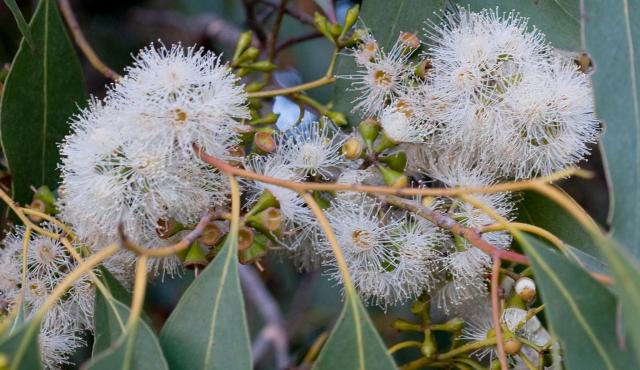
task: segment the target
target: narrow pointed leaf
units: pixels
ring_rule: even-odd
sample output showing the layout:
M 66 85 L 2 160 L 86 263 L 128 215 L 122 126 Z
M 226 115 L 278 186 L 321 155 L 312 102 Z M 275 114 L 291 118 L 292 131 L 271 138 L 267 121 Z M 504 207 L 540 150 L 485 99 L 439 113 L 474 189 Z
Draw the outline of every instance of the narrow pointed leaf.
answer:
M 59 175 L 57 168 L 59 156 L 57 145 L 68 132 L 68 119 L 77 109 L 76 103 L 84 101 L 85 93 L 81 67 L 58 11 L 55 0 L 41 0 L 36 10 L 30 25 L 35 47 L 32 49 L 23 39 L 5 84 L 0 113 L 0 122 L 2 146 L 12 174 L 12 189 L 15 200 L 21 203 L 31 202 L 32 188 L 47 185 L 51 188 L 57 188 Z
M 93 357 L 83 368 L 88 370 L 107 369 L 117 369 L 154 370 L 169 369 L 158 340 L 153 331 L 144 320 L 139 320 L 135 332 L 125 332 L 125 327 L 130 311 L 126 305 L 112 298 L 105 297 L 97 290 L 95 308 L 95 327 Z M 131 336 L 135 334 L 135 339 Z
M 564 242 L 590 255 L 595 256 L 599 255 L 598 249 L 593 239 L 571 215 L 554 201 L 539 193 L 534 191 L 524 191 L 522 194 L 522 200 L 518 204 L 518 220 L 538 226 L 550 232 L 559 238 Z
M 184 294 L 162 330 L 160 339 L 171 368 L 176 370 L 191 369 L 247 370 L 252 368 L 250 346 L 243 299 L 239 281 L 237 265 L 237 237 L 229 237 L 217 256 L 192 284 Z
M 602 142 L 613 191 L 611 220 L 614 238 L 640 261 L 640 171 L 640 0 L 616 1 L 583 0 L 584 14 L 581 18 L 584 31 L 584 47 L 593 59 L 595 67 L 592 79 L 593 83 L 597 115 L 606 125 Z
M 34 44 L 29 27 L 17 4 L 14 0 L 3 0 L 13 15 L 18 27 L 18 28 L 26 41 L 33 49 Z
M 8 358 L 9 362 L 8 370 L 38 370 L 42 368 L 38 338 L 40 323 L 32 320 L 25 322 L 20 326 L 9 336 L 0 342 L 0 353 Z
M 343 309 L 330 337 L 321 352 L 314 366 L 313 370 L 331 370 L 335 369 L 354 370 L 387 370 L 396 369 L 395 365 L 362 304 L 355 293 L 347 294 Z
M 639 368 L 630 348 L 624 350 L 619 347 L 619 339 L 616 329 L 618 320 L 617 309 L 617 300 L 614 294 L 591 277 L 587 272 L 535 238 L 526 237 L 529 242 L 523 246 L 531 260 L 538 287 L 545 305 L 545 312 L 553 331 L 557 336 L 563 350 L 563 360 L 567 369 L 604 369 L 613 370 L 627 368 Z

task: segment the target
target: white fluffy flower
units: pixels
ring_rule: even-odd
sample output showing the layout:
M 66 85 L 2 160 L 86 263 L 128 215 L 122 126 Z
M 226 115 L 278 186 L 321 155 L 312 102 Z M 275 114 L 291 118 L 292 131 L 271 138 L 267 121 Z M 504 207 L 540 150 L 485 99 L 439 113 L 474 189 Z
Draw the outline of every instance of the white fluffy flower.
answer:
M 236 118 L 248 118 L 248 111 L 246 107 L 246 94 L 238 79 L 227 66 L 222 64 L 220 58 L 202 48 L 190 47 L 184 48 L 180 44 L 167 48 L 163 45 L 157 48 L 153 44 L 141 50 L 135 58 L 134 64 L 126 69 L 126 74 L 108 94 L 107 104 L 129 106 L 134 109 L 121 111 L 126 137 L 134 137 L 144 134 L 144 142 L 147 147 L 163 148 L 169 152 L 179 149 L 191 153 L 192 144 L 197 144 L 208 153 L 217 157 L 226 157 L 230 148 L 238 143 L 237 129 L 240 125 Z
M 438 150 L 451 150 L 470 153 L 486 171 L 505 176 L 521 178 L 547 174 L 578 162 L 588 153 L 587 144 L 595 141 L 598 130 L 588 78 L 576 70 L 575 66 L 552 52 L 543 35 L 537 29 L 527 30 L 527 20 L 514 13 L 501 14 L 496 10 L 485 10 L 476 13 L 459 7 L 455 12 L 444 15 L 441 24 L 428 23 L 427 36 L 430 40 L 429 56 L 434 70 L 421 88 L 429 96 L 420 105 L 436 123 L 438 134 L 433 143 Z
M 364 195 L 351 198 L 337 198 L 326 212 L 330 225 L 334 231 L 356 288 L 362 297 L 384 307 L 417 296 L 428 288 L 432 280 L 432 261 L 435 254 L 433 247 L 438 238 L 434 226 L 424 221 L 410 217 L 403 213 L 395 215 L 388 211 L 383 211 L 379 203 Z M 324 256 L 327 265 L 331 266 L 330 273 L 334 279 L 341 280 L 340 272 L 337 267 L 331 246 L 323 234 L 319 239 L 318 250 Z
M 27 319 L 33 316 L 63 279 L 79 265 L 70 255 L 60 241 L 32 233 L 27 242 L 28 252 L 26 256 L 27 269 L 25 277 L 25 284 L 22 284 L 23 243 L 25 236 L 25 227 L 17 227 L 13 232 L 9 233 L 3 242 L 4 247 L 0 252 L 0 297 L 2 301 L 2 309 L 8 312 L 17 309 L 21 301 Z M 83 344 L 82 331 L 92 329 L 93 319 L 94 287 L 84 274 L 53 306 L 46 314 L 42 323 L 39 340 L 43 365 L 48 369 L 56 369 L 66 362 L 72 352 Z M 41 226 L 48 231 L 60 234 L 62 230 L 45 221 Z
M 514 92 L 505 97 L 505 119 L 508 126 L 504 129 L 509 135 L 504 146 L 504 155 L 499 163 L 505 173 L 516 178 L 526 178 L 538 175 L 545 175 L 580 161 L 590 152 L 586 144 L 596 142 L 598 134 L 598 122 L 595 116 L 591 87 L 587 75 L 583 74 L 570 61 L 554 60 L 549 68 L 538 73 L 528 75 Z
M 408 62 L 412 50 L 407 48 L 399 37 L 389 52 L 385 52 L 372 38 L 365 38 L 364 43 L 352 52 L 360 68 L 352 75 L 342 76 L 343 79 L 352 80 L 352 90 L 360 94 L 353 102 L 355 104 L 352 110 L 361 112 L 365 116 L 378 116 L 389 102 L 392 99 L 407 90 L 413 68 Z
M 327 120 L 321 122 L 314 122 L 309 124 L 297 126 L 282 133 L 277 145 L 277 154 L 286 159 L 294 170 L 303 176 L 313 176 L 320 175 L 324 178 L 331 176 L 331 170 L 344 164 L 345 160 L 341 152 L 341 148 L 345 138 L 334 124 Z
M 175 45 L 169 49 L 163 46 L 154 49 L 153 45 L 140 51 L 133 66 L 127 69 L 127 74 L 109 90 L 104 101 L 94 100 L 76 116 L 72 123 L 73 133 L 67 137 L 61 148 L 62 155 L 63 193 L 60 206 L 65 221 L 74 226 L 80 239 L 95 250 L 117 240 L 118 225 L 122 224 L 127 235 L 135 242 L 147 247 L 156 247 L 171 244 L 173 240 L 162 240 L 156 233 L 158 221 L 172 219 L 185 225 L 194 224 L 206 210 L 226 202 L 227 188 L 226 178 L 200 161 L 193 151 L 193 143 L 216 157 L 228 158 L 231 149 L 239 142 L 237 118 L 247 118 L 246 94 L 230 70 L 214 54 L 198 49 Z M 154 272 L 172 273 L 180 266 L 174 257 L 150 261 L 150 267 Z M 128 263 L 134 262 L 131 256 Z

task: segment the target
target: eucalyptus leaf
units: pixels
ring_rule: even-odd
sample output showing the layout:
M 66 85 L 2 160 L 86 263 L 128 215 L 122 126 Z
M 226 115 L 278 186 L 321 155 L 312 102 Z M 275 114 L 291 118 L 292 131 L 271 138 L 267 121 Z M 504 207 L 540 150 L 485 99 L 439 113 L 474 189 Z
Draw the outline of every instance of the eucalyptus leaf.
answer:
M 540 193 L 533 191 L 525 191 L 521 193 L 522 199 L 518 204 L 518 221 L 535 225 L 544 229 L 550 232 L 559 238 L 564 242 L 592 256 L 598 256 L 599 252 L 594 240 L 570 214 L 560 206 L 550 199 Z
M 32 47 L 34 47 L 34 42 L 28 25 L 26 22 L 24 17 L 17 4 L 15 0 L 3 0 L 13 15 L 17 25 L 21 33 L 28 44 Z
M 640 260 L 640 170 L 640 75 L 640 0 L 612 2 L 596 0 L 583 0 L 584 13 L 582 24 L 584 31 L 584 46 L 593 60 L 595 67 L 592 77 L 597 115 L 605 123 L 605 128 L 602 143 L 613 190 L 611 219 L 614 238 L 631 252 L 636 258 Z
M 54 0 L 41 0 L 30 23 L 30 27 L 35 48 L 31 48 L 23 38 L 5 84 L 0 113 L 0 122 L 2 146 L 12 175 L 12 188 L 14 201 L 25 204 L 31 201 L 33 194 L 31 188 L 46 185 L 53 189 L 57 188 L 59 176 L 58 167 L 59 153 L 57 145 L 68 132 L 68 119 L 77 109 L 76 104 L 85 100 L 85 91 L 81 66 L 68 36 Z
M 323 348 L 313 368 L 315 370 L 331 370 L 335 369 L 356 370 L 377 370 L 396 369 L 395 365 L 366 311 L 356 293 L 351 289 L 347 296 L 340 316 L 331 334 Z
M 252 368 L 251 352 L 243 298 L 238 275 L 237 234 L 228 237 L 223 247 L 215 258 L 185 292 L 161 331 L 160 340 L 171 369 L 196 369 L 247 370 Z
M 104 297 L 98 289 L 96 296 L 94 319 L 95 327 L 93 357 L 87 364 L 83 365 L 83 369 L 127 369 L 144 370 L 169 369 L 158 340 L 149 325 L 143 320 L 138 320 L 136 330 L 126 330 L 126 322 L 131 310 L 124 304 L 110 297 Z
M 607 369 L 612 370 L 638 368 L 639 366 L 630 349 L 620 349 L 621 339 L 616 331 L 618 320 L 617 310 L 618 304 L 614 294 L 591 277 L 589 273 L 540 241 L 531 237 L 525 237 L 528 242 L 523 245 L 527 254 L 530 258 L 538 287 L 544 303 L 546 316 L 563 349 L 563 359 L 567 369 Z
M 9 366 L 2 369 L 11 370 L 38 370 L 42 368 L 38 338 L 40 323 L 39 321 L 29 320 L 20 325 L 12 334 L 0 342 L 0 354 L 5 355 L 9 361 Z

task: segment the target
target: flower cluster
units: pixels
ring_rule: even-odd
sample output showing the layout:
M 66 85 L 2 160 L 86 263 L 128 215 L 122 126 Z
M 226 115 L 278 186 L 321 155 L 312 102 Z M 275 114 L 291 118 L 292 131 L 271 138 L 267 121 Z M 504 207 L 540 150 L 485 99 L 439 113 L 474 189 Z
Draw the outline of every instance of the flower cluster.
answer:
M 27 235 L 24 227 L 18 227 L 3 240 L 4 247 L 0 252 L 0 312 L 16 312 L 21 310 L 24 318 L 29 319 L 33 317 L 59 283 L 78 266 L 78 262 L 72 257 L 62 243 L 49 237 L 33 233 Z M 67 363 L 69 355 L 76 349 L 84 345 L 83 330 L 93 330 L 93 320 L 94 288 L 87 275 L 77 280 L 64 296 L 57 301 L 47 313 L 42 323 L 39 339 L 43 364 L 48 368 L 56 368 L 62 364 Z M 47 232 L 60 233 L 59 228 L 46 222 L 41 225 Z M 27 267 L 24 276 L 22 272 L 24 263 Z M 23 256 L 23 251 L 26 246 L 27 254 Z M 80 248 L 77 244 L 71 248 Z
M 205 166 L 197 157 L 192 145 L 220 158 L 227 158 L 238 143 L 239 118 L 247 118 L 246 94 L 231 71 L 212 53 L 200 49 L 178 46 L 156 48 L 152 45 L 140 51 L 125 77 L 114 84 L 103 101 L 93 100 L 72 122 L 73 133 L 67 137 L 61 148 L 62 155 L 63 195 L 59 204 L 65 221 L 74 226 L 79 238 L 93 250 L 118 240 L 118 225 L 122 224 L 125 232 L 134 242 L 147 247 L 156 247 L 170 244 L 172 240 L 162 240 L 158 226 L 169 221 L 186 225 L 195 224 L 204 212 L 227 201 L 227 178 Z M 179 267 L 176 258 L 152 261 L 154 271 L 173 273 Z M 123 264 L 122 257 L 115 263 L 108 263 L 116 273 L 132 265 L 131 261 Z

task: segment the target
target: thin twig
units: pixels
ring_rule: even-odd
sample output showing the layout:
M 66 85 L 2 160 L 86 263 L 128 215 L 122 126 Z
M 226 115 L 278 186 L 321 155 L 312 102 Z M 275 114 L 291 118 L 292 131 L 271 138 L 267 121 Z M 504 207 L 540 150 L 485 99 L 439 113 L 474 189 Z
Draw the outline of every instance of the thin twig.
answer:
M 502 370 L 508 370 L 506 354 L 504 346 L 504 338 L 502 330 L 500 317 L 501 315 L 501 310 L 499 296 L 500 287 L 499 280 L 501 260 L 498 256 L 494 256 L 491 277 L 491 295 L 492 317 L 493 326 L 495 334 L 499 362 Z
M 530 263 L 527 257 L 518 253 L 501 249 L 491 244 L 482 238 L 480 231 L 474 228 L 465 227 L 446 214 L 438 212 L 405 199 L 391 195 L 380 195 L 378 198 L 397 207 L 408 210 L 430 221 L 439 227 L 449 231 L 454 234 L 462 237 L 468 241 L 474 246 L 480 249 L 491 256 L 493 256 L 518 263 L 527 265 Z
M 77 46 L 79 47 L 89 62 L 95 69 L 106 77 L 112 80 L 118 80 L 121 76 L 106 65 L 96 54 L 85 37 L 79 25 L 71 7 L 69 0 L 59 0 L 59 7 L 73 37 Z
M 118 227 L 118 231 L 120 238 L 121 246 L 126 249 L 130 250 L 139 255 L 145 255 L 151 257 L 162 257 L 172 255 L 181 251 L 187 248 L 198 238 L 202 235 L 206 226 L 211 220 L 213 216 L 210 212 L 202 217 L 194 229 L 192 230 L 178 242 L 170 246 L 157 248 L 146 248 L 139 246 L 131 241 L 124 233 L 124 228 L 121 223 Z
M 314 21 L 312 16 L 293 7 L 287 6 L 284 11 L 290 16 L 296 19 L 302 23 L 313 26 L 314 25 Z M 269 6 L 273 8 L 277 8 L 281 5 L 279 0 L 259 0 L 259 2 L 265 5 Z
M 267 288 L 253 267 L 246 265 L 239 265 L 239 273 L 242 284 L 248 299 L 258 311 L 266 323 L 254 341 L 252 348 L 252 355 L 255 363 L 259 362 L 261 358 L 265 355 L 268 348 L 267 344 L 272 343 L 274 350 L 277 369 L 286 369 L 290 363 L 288 341 L 284 318 L 276 301 L 269 292 Z
M 290 47 L 298 44 L 303 42 L 323 37 L 322 34 L 317 31 L 311 31 L 311 32 L 298 36 L 292 37 L 284 41 L 279 45 L 277 47 L 275 53 L 277 55 L 282 51 Z
M 203 161 L 227 173 L 265 183 L 291 189 L 298 192 L 303 191 L 342 191 L 405 196 L 421 195 L 426 196 L 458 196 L 476 193 L 488 194 L 512 191 L 517 191 L 532 188 L 534 184 L 542 184 L 560 180 L 572 175 L 582 175 L 586 173 L 576 168 L 571 168 L 546 176 L 525 181 L 509 182 L 483 187 L 428 188 L 394 188 L 383 186 L 374 186 L 358 184 L 325 183 L 311 182 L 296 182 L 267 176 L 233 166 L 222 160 L 209 155 L 194 144 L 194 151 Z
M 267 59 L 271 61 L 273 60 L 276 54 L 276 45 L 280 30 L 282 22 L 283 16 L 285 12 L 288 0 L 280 0 L 280 3 L 277 9 L 276 17 L 273 24 L 271 33 L 269 34 L 267 48 Z

